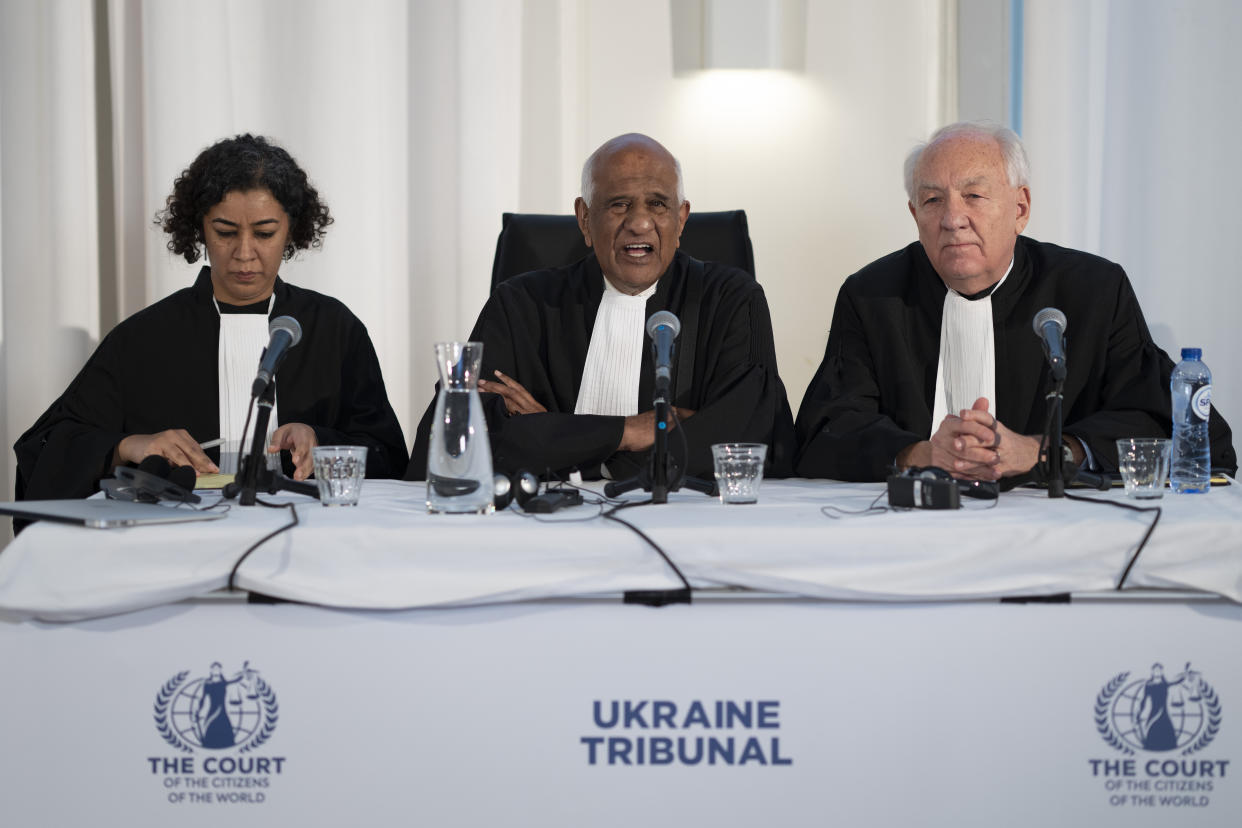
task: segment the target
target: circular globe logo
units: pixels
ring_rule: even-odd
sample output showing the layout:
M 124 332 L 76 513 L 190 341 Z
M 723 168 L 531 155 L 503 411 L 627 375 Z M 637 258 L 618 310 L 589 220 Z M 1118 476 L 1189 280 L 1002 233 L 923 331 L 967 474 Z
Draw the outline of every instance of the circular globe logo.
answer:
M 1129 680 L 1130 672 L 1119 674 L 1105 686 L 1097 697 L 1095 715 L 1097 729 L 1109 744 L 1125 753 L 1181 751 L 1188 754 L 1203 748 L 1214 739 L 1220 724 L 1220 702 L 1214 691 L 1189 664 L 1178 675 L 1166 675 L 1162 664 L 1155 663 L 1146 677 Z
M 217 750 L 238 748 L 244 753 L 266 741 L 274 729 L 278 710 L 275 694 L 247 661 L 237 673 L 226 675 L 220 663 L 214 662 L 206 676 L 191 678 L 189 670 L 179 673 L 163 685 L 156 698 L 155 719 L 157 729 L 168 743 L 188 753 L 195 748 Z

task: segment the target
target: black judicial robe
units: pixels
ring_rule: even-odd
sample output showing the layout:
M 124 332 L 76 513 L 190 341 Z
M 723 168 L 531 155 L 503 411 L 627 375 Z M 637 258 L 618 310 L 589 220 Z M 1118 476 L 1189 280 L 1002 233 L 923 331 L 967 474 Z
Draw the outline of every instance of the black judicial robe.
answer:
M 1174 363 L 1153 341 L 1128 278 L 1120 266 L 1099 257 L 1018 236 L 1012 273 L 992 298 L 996 354 L 997 417 L 1012 430 L 1029 435 L 1042 434 L 1047 413 L 1044 396 L 1049 386 L 1049 368 L 1031 323 L 1037 311 L 1049 306 L 1065 312 L 1068 374 L 1064 388 L 1063 431 L 1083 441 L 1104 470 L 1117 470 L 1116 437 L 1169 437 L 1171 430 L 1170 376 Z M 796 469 L 798 476 L 863 481 L 882 480 L 901 449 L 930 437 L 945 287 L 918 242 L 872 263 L 847 279 L 839 292 L 824 358 L 807 390 L 797 420 L 799 447 Z M 1237 463 L 1228 424 L 1213 410 L 1210 423 L 1213 466 L 1236 471 Z
M 607 460 L 614 480 L 630 477 L 643 465 L 649 453 L 614 452 L 623 434 L 623 416 L 573 415 L 592 333 L 603 292 L 603 275 L 594 253 L 571 266 L 522 274 L 499 284 L 482 311 L 469 339 L 484 342 L 482 376 L 492 380 L 497 369 L 521 383 L 548 412 L 507 417 L 502 397 L 484 394 L 495 469 L 511 473 L 521 468 L 540 474 L 577 467 L 588 477 L 598 477 L 600 464 Z M 670 452 L 683 457 L 682 438 L 688 450 L 687 474 L 710 477 L 713 469 L 710 447 L 713 443 L 739 441 L 768 443 L 769 476 L 787 476 L 792 469 L 794 442 L 792 416 L 783 384 L 779 378 L 769 311 L 761 286 L 748 274 L 736 268 L 697 261 L 679 251 L 646 306 L 646 315 L 670 309 L 682 323 L 674 366 L 674 405 L 696 411 L 668 436 Z M 435 399 L 421 421 L 406 479 L 424 479 L 430 428 Z M 654 367 L 650 348 L 644 346 L 637 411 L 653 409 Z
M 213 303 L 209 268 L 203 267 L 194 285 L 176 292 L 121 322 L 106 336 L 69 387 L 14 445 L 18 463 L 17 499 L 74 498 L 89 496 L 112 470 L 106 466 L 116 445 L 126 436 L 183 427 L 200 443 L 219 437 L 218 360 L 219 317 Z M 303 328 L 303 340 L 289 352 L 277 375 L 277 407 L 281 423 L 301 422 L 314 428 L 319 444 L 368 445 L 368 477 L 396 477 L 408 459 L 403 433 L 386 395 L 378 359 L 364 325 L 338 300 L 276 279 L 271 316 L 291 315 Z M 207 452 L 218 462 L 219 448 Z

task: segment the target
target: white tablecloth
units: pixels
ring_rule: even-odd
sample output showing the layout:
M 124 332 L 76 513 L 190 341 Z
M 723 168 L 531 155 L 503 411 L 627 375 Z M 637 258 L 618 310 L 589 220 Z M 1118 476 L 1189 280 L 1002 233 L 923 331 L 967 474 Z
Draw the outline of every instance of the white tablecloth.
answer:
M 1031 489 L 1005 493 L 998 502 L 967 500 L 962 511 L 908 511 L 830 519 L 820 509 L 862 510 L 882 493 L 883 485 L 791 480 L 765 482 L 759 505 L 728 505 L 692 492 L 673 493 L 668 504 L 627 509 L 621 513 L 655 540 L 696 583 L 728 585 L 824 598 L 876 600 L 957 600 L 1111 590 L 1154 515 L 1048 497 Z M 473 604 L 678 587 L 680 583 L 657 554 L 632 531 L 595 516 L 600 508 L 586 505 L 538 519 L 511 511 L 489 516 L 429 515 L 424 508 L 423 484 L 368 480 L 358 508 L 325 508 L 298 495 L 273 498 L 298 504 L 299 526 L 262 545 L 240 568 L 237 586 L 281 598 L 337 607 L 388 609 Z M 11 618 L 70 620 L 123 612 L 193 597 L 223 587 L 234 562 L 250 545 L 289 520 L 289 511 L 233 505 L 226 519 L 206 523 L 98 531 L 40 522 L 26 530 L 0 555 L 0 612 Z M 1126 584 L 1197 589 L 1242 601 L 1242 493 L 1236 485 L 1193 496 L 1168 496 L 1157 502 L 1164 515 Z M 1131 503 L 1119 491 L 1091 496 Z

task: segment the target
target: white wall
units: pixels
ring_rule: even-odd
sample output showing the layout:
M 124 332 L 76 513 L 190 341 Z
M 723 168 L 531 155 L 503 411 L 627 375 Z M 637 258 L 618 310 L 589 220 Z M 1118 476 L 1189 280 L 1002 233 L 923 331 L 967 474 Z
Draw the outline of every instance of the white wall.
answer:
M 578 191 L 581 161 L 604 140 L 627 131 L 646 132 L 666 144 L 681 160 L 692 210 L 746 209 L 749 218 L 759 280 L 764 285 L 773 316 L 780 368 L 795 410 L 823 352 L 836 293 L 843 279 L 862 265 L 916 238 L 901 182 L 901 165 L 908 148 L 936 127 L 941 105 L 934 91 L 939 70 L 940 4 L 937 0 L 884 0 L 868 3 L 808 1 L 806 72 L 720 71 L 679 78 L 673 74 L 669 4 L 664 0 L 597 1 L 586 3 L 526 3 L 526 10 L 560 26 L 543 32 L 552 42 L 526 39 L 523 65 L 529 75 L 523 85 L 544 89 L 549 101 L 530 100 L 523 112 L 523 139 L 554 149 L 539 160 L 547 176 L 559 169 L 559 186 L 525 176 L 518 201 L 504 207 L 520 211 L 569 213 Z M 476 241 L 485 248 L 500 226 L 496 217 Z M 560 48 L 560 65 L 546 61 L 545 48 Z M 525 160 L 538 153 L 527 142 L 522 149 Z

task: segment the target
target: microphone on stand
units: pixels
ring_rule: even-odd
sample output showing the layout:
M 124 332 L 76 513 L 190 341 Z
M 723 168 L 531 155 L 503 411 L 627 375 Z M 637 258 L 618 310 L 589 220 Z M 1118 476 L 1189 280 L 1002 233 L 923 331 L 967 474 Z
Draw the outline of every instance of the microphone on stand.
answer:
M 279 316 L 269 323 L 269 345 L 264 349 L 255 381 L 252 386 L 252 397 L 257 398 L 255 422 L 250 452 L 239 457 L 240 467 L 234 481 L 226 486 L 222 493 L 226 500 L 237 496 L 241 506 L 255 505 L 258 491 L 265 491 L 271 494 L 284 490 L 319 498 L 317 485 L 289 479 L 279 472 L 274 472 L 266 468 L 266 437 L 272 409 L 275 402 L 275 390 L 272 381 L 287 352 L 299 342 L 302 336 L 301 325 L 291 316 Z
M 1054 379 L 1059 382 L 1066 378 L 1066 358 L 1064 348 L 1064 334 L 1067 323 L 1066 314 L 1055 308 L 1049 307 L 1038 311 L 1033 320 L 1033 329 L 1042 342 Z
M 675 346 L 675 341 L 680 331 L 680 323 L 676 315 L 666 310 L 653 313 L 646 323 L 646 332 L 652 340 L 653 358 L 655 365 L 655 383 L 653 403 L 655 421 L 651 489 L 653 503 L 666 503 L 671 481 L 669 476 L 667 437 L 671 390 L 671 367 Z
M 1051 369 L 1050 390 L 1046 397 L 1050 408 L 1044 438 L 1048 492 L 1050 498 L 1064 498 L 1066 480 L 1062 454 L 1062 390 L 1067 373 L 1064 349 L 1065 314 L 1056 308 L 1047 307 L 1039 311 L 1033 319 L 1033 329 L 1043 344 L 1044 351 Z
M 652 348 L 655 370 L 656 399 L 669 396 L 671 380 L 671 366 L 675 348 L 675 341 L 680 332 L 680 322 L 677 316 L 670 311 L 664 310 L 652 314 L 646 322 L 646 333 L 652 340 Z
M 671 386 L 672 363 L 681 326 L 677 316 L 668 310 L 656 312 L 649 317 L 645 326 L 647 335 L 651 338 L 655 377 L 653 393 L 654 443 L 648 466 L 629 480 L 608 482 L 604 493 L 611 498 L 640 487 L 652 493 L 651 502 L 655 504 L 667 503 L 669 492 L 678 490 L 682 485 L 711 496 L 716 494 L 714 483 L 686 476 L 681 466 L 671 456 L 668 450 L 668 438 L 672 391 Z
M 255 381 L 252 385 L 252 397 L 259 397 L 268 387 L 288 351 L 299 343 L 302 336 L 301 325 L 291 316 L 281 316 L 271 320 L 269 327 L 269 345 L 264 349 Z

